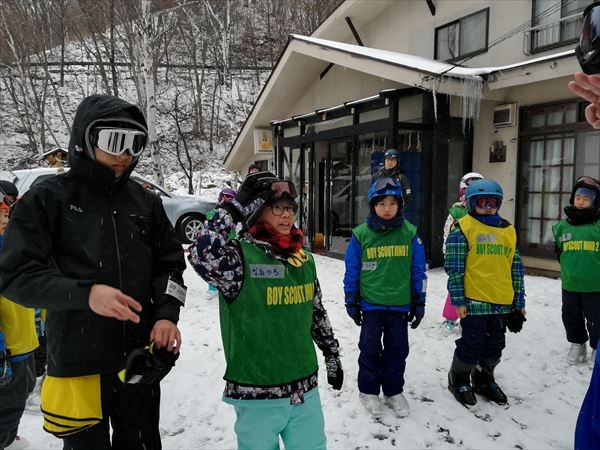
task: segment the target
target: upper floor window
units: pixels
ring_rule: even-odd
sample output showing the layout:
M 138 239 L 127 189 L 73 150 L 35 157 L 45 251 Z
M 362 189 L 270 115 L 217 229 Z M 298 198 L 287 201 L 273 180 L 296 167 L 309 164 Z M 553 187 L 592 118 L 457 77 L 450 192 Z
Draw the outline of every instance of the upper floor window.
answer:
M 487 51 L 488 41 L 489 17 L 489 8 L 486 8 L 435 29 L 435 60 L 451 61 Z
M 525 34 L 525 53 L 534 53 L 543 51 L 558 47 L 572 44 L 578 41 L 582 22 L 582 12 L 591 0 L 533 0 L 532 22 L 532 26 Z

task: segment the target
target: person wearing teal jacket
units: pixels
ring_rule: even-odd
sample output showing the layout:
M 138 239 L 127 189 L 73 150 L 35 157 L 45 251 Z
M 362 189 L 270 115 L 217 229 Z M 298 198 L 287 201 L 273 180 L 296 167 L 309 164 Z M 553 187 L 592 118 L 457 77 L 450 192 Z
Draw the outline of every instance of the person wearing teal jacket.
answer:
M 235 429 L 238 449 L 278 449 L 280 437 L 287 450 L 326 449 L 324 418 L 318 387 L 318 365 L 315 344 L 323 354 L 327 370 L 327 381 L 336 391 L 342 388 L 343 374 L 338 345 L 323 304 L 313 256 L 302 248 L 304 234 L 295 225 L 295 215 L 298 209 L 295 186 L 289 181 L 279 179 L 268 171 L 247 175 L 234 200 L 219 205 L 213 218 L 207 222 L 190 248 L 189 261 L 199 275 L 219 289 L 219 309 L 222 341 L 226 363 L 224 401 L 234 407 L 236 415 Z M 244 224 L 236 239 L 230 239 L 229 235 L 239 221 Z
M 598 275 L 600 268 L 600 182 L 592 177 L 582 176 L 577 179 L 573 187 L 568 207 L 563 208 L 567 218 L 557 223 L 553 228 L 556 249 L 561 268 L 562 294 L 562 320 L 565 328 L 567 340 L 571 344 L 567 357 L 567 364 L 577 364 L 587 361 L 586 341 L 595 352 L 600 335 L 600 279 Z

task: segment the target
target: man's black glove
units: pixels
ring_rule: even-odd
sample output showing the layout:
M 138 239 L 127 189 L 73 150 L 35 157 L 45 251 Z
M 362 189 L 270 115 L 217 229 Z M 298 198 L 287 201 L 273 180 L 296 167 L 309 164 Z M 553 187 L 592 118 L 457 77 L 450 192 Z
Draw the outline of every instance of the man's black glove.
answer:
M 419 325 L 424 317 L 425 311 L 425 294 L 412 294 L 411 299 L 410 311 L 408 316 L 407 321 L 411 323 L 411 328 L 416 329 Z
M 517 333 L 521 331 L 523 327 L 523 323 L 527 320 L 520 310 L 515 309 L 508 313 L 505 320 L 507 329 L 513 333 Z
M 249 212 L 258 209 L 264 203 L 266 195 L 270 192 L 270 187 L 272 183 L 279 180 L 272 172 L 259 172 L 257 173 L 249 174 L 244 180 L 238 190 L 234 200 L 229 202 L 222 203 L 219 207 L 228 211 L 232 217 L 234 221 L 238 222 L 242 221 Z
M 345 304 L 347 313 L 353 320 L 357 326 L 361 326 L 362 322 L 362 313 L 360 307 L 359 301 L 353 296 L 348 295 L 345 299 Z
M 327 380 L 329 385 L 331 385 L 334 390 L 341 390 L 343 383 L 344 375 L 341 363 L 339 356 L 330 355 L 325 358 L 327 373 Z

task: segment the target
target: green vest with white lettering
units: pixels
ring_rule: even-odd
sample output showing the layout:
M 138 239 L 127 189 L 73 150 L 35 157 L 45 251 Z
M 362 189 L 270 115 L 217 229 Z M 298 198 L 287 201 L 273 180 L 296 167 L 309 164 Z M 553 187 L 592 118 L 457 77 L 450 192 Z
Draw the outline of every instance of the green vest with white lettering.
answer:
M 244 278 L 241 291 L 232 303 L 227 303 L 220 294 L 220 322 L 222 339 L 227 366 L 224 378 L 232 382 L 254 386 L 272 386 L 281 385 L 305 378 L 316 372 L 318 368 L 317 359 L 311 332 L 313 313 L 314 288 L 316 279 L 316 269 L 312 255 L 307 252 L 308 260 L 300 267 L 285 264 L 267 254 L 260 248 L 245 241 L 240 241 L 244 263 Z
M 563 220 L 553 227 L 556 244 L 561 251 L 560 258 L 561 276 L 563 289 L 574 292 L 600 292 L 600 221 L 575 226 Z
M 410 304 L 411 298 L 411 290 L 410 286 L 412 258 L 412 240 L 416 234 L 416 227 L 406 220 L 401 227 L 382 230 L 374 230 L 364 223 L 353 229 L 353 234 L 359 242 L 362 249 L 360 279 L 360 294 L 363 299 L 372 304 L 379 305 L 397 306 Z

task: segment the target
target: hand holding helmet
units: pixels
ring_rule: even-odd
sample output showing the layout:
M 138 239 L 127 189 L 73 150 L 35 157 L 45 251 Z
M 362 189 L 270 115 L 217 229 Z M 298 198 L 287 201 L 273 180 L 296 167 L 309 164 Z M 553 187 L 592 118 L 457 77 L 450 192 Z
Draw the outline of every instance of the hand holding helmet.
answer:
M 239 222 L 260 209 L 262 205 L 270 196 L 275 196 L 277 191 L 273 191 L 273 187 L 277 187 L 278 183 L 289 183 L 289 182 L 281 180 L 271 172 L 259 172 L 248 175 L 240 187 L 234 200 L 230 202 L 226 202 L 220 205 L 220 208 L 227 210 L 235 221 Z M 295 198 L 295 188 L 293 194 Z

